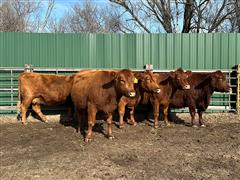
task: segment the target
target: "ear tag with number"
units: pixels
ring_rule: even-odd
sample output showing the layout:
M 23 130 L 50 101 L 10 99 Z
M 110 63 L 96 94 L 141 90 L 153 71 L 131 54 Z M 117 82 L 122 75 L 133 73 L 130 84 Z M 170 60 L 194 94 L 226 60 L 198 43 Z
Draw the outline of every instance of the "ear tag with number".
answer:
M 134 83 L 137 84 L 138 83 L 138 79 L 136 78 L 134 78 Z

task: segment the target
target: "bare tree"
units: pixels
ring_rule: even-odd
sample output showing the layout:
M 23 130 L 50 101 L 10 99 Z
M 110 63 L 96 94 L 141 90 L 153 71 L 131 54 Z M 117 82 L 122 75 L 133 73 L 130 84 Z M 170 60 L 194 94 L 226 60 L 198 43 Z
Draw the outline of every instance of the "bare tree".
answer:
M 240 33 L 240 1 L 239 0 L 235 0 L 234 4 L 235 6 L 236 19 L 237 31 L 238 32 Z
M 126 27 L 126 23 L 128 28 L 135 25 L 135 29 L 131 28 L 134 32 L 138 28 L 138 30 L 149 33 L 154 32 L 166 32 L 170 33 L 175 32 L 181 32 L 185 33 L 192 32 L 211 32 L 218 31 L 218 28 L 225 23 L 232 14 L 234 13 L 231 0 L 223 0 L 219 1 L 211 0 L 141 0 L 137 1 L 131 0 L 108 0 L 117 6 L 121 7 L 122 13 L 121 17 Z M 182 30 L 179 29 L 179 24 L 182 24 Z M 153 24 L 155 28 L 150 27 Z M 182 23 L 178 23 L 181 19 Z
M 48 20 L 51 14 L 53 6 L 54 6 L 54 0 L 48 0 L 48 6 L 46 12 L 44 16 L 42 9 L 43 9 L 43 3 L 42 5 L 43 0 L 38 0 L 34 1 L 30 0 L 13 0 L 7 1 L 9 0 L 4 0 L 1 2 L 0 11 L 0 31 L 44 31 L 45 28 Z
M 233 32 L 240 32 L 240 1 L 238 0 L 232 0 L 234 12 L 229 19 L 228 27 L 230 27 L 230 30 L 228 31 Z
M 117 10 L 110 7 L 105 7 L 103 8 L 98 6 L 91 1 L 89 0 L 85 0 L 80 2 L 80 1 L 76 3 L 69 9 L 67 11 L 63 17 L 59 19 L 55 18 L 52 18 L 49 24 L 49 29 L 52 29 L 49 31 L 58 32 L 89 32 L 93 33 L 98 32 L 117 32 L 121 31 L 120 28 L 120 17 Z

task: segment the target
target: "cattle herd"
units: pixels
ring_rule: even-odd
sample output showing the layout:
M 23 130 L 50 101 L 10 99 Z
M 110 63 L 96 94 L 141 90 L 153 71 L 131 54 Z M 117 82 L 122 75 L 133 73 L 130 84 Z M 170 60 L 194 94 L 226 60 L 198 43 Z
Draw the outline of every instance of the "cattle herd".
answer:
M 24 72 L 20 74 L 18 81 L 18 116 L 23 124 L 27 124 L 27 111 L 31 105 L 33 111 L 39 116 L 42 121 L 47 122 L 47 119 L 41 111 L 41 105 L 53 106 L 61 104 L 67 104 L 69 108 L 69 112 L 75 112 L 78 120 L 78 133 L 87 119 L 88 130 L 85 139 L 86 143 L 92 139 L 92 129 L 96 121 L 96 114 L 103 111 L 106 116 L 107 128 L 107 134 L 109 139 L 113 139 L 112 130 L 112 119 L 113 113 L 117 108 L 119 115 L 119 128 L 124 128 L 124 115 L 127 116 L 127 120 L 128 124 L 137 125 L 134 116 L 136 107 L 139 105 L 152 108 L 145 112 L 145 117 L 149 117 L 150 110 L 152 109 L 154 120 L 154 128 L 158 128 L 159 110 L 161 106 L 163 108 L 164 122 L 166 126 L 170 126 L 168 113 L 170 108 L 179 108 L 188 107 L 191 115 L 191 124 L 195 127 L 200 126 L 205 127 L 202 115 L 209 105 L 211 97 L 214 91 L 223 92 L 229 92 L 230 86 L 226 80 L 224 74 L 220 71 L 209 73 L 196 73 L 180 69 L 166 73 L 157 73 L 147 70 L 144 72 L 136 72 L 128 69 L 116 70 L 83 70 L 75 74 L 69 75 L 62 75 L 44 74 L 29 72 Z M 195 122 L 195 115 L 196 109 L 199 116 L 199 122 Z M 125 109 L 129 109 L 129 113 L 125 115 Z

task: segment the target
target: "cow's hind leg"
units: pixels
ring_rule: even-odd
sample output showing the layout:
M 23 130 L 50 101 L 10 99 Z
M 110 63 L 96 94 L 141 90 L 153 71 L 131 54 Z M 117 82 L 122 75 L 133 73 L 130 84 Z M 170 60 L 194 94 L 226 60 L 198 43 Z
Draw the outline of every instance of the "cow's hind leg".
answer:
M 18 101 L 17 104 L 17 120 L 21 120 L 22 116 L 22 114 L 21 109 L 22 109 L 21 106 L 22 108 L 22 104 L 21 101 Z
M 77 113 L 77 117 L 78 123 L 77 132 L 84 132 L 84 130 L 87 125 L 85 122 L 87 121 L 86 118 L 86 114 L 85 110 L 78 110 Z
M 199 121 L 199 125 L 202 127 L 206 127 L 206 126 L 203 120 L 202 115 L 204 111 L 202 111 L 198 109 Z
M 33 104 L 32 107 L 35 113 L 40 117 L 41 121 L 42 121 L 47 123 L 48 121 L 45 115 L 41 112 L 41 108 L 40 104 Z
M 88 142 L 92 140 L 92 129 L 95 124 L 96 120 L 96 116 L 97 110 L 95 106 L 91 104 L 89 105 L 88 106 L 88 130 L 85 140 L 85 142 Z
M 22 102 L 21 108 L 22 116 L 22 120 L 21 123 L 26 125 L 27 123 L 27 111 L 31 104 L 31 100 L 29 97 L 28 99 L 24 99 Z

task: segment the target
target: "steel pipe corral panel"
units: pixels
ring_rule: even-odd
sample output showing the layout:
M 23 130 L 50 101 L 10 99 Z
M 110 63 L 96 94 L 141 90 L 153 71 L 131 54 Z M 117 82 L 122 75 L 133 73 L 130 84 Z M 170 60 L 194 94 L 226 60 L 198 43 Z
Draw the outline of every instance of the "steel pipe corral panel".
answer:
M 237 109 L 239 116 L 240 114 L 240 64 L 238 65 L 238 69 L 237 82 L 238 80 L 237 87 Z
M 12 111 L 10 112 L 14 112 L 17 96 L 16 80 L 14 83 L 12 80 L 13 76 L 12 73 L 14 72 L 18 74 L 23 71 L 25 69 L 20 67 L 16 68 L 12 67 L 13 68 L 0 67 L 0 72 L 4 72 L 9 74 L 8 87 L 2 86 L 2 88 L 0 88 L 0 104 L 9 103 L 5 105 L 7 106 L 0 105 L 0 111 L 3 112 Z M 208 113 L 210 111 L 216 111 L 218 110 L 222 112 L 223 111 L 236 111 L 236 109 L 231 109 L 231 104 L 236 102 L 232 100 L 231 99 L 230 97 L 235 95 L 236 97 L 236 93 L 228 92 L 230 93 L 221 93 L 217 92 L 212 96 L 215 100 L 212 100 L 210 105 L 208 109 Z M 57 73 L 75 73 L 81 70 L 86 69 L 84 68 L 43 68 L 33 67 L 33 72 L 48 72 L 56 74 Z M 216 70 L 191 70 L 194 72 L 213 72 Z M 225 72 L 228 76 L 229 75 L 235 70 L 228 70 L 226 69 L 221 71 Z M 154 72 L 168 72 L 172 70 L 156 70 L 155 68 Z M 95 69 L 109 70 L 112 68 L 97 68 Z M 144 71 L 144 69 L 133 69 L 131 70 L 140 71 Z M 177 110 L 177 109 L 173 111 L 177 111 L 184 112 L 187 110 Z M 230 79 L 234 79 L 234 77 L 232 78 L 228 78 L 228 79 L 230 83 Z M 11 106 L 8 106 L 10 102 Z M 221 106 L 217 105 L 221 103 Z M 89 68 L 87 69 L 91 69 L 93 68 Z M 114 69 L 118 69 L 120 68 L 116 68 Z M 231 86 L 234 87 L 234 85 Z M 1 84 L 1 79 L 0 82 Z M 10 93 L 5 93 L 8 92 Z

